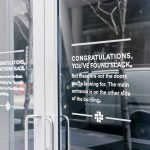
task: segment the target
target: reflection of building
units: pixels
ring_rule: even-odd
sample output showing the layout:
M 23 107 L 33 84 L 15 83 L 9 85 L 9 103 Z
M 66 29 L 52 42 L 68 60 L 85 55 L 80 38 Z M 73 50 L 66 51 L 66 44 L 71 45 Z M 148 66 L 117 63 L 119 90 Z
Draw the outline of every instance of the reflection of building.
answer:
M 28 45 L 29 39 L 29 20 L 27 16 L 27 12 L 25 2 L 21 0 L 14 0 L 13 2 L 14 10 L 13 8 L 14 22 L 14 49 L 17 50 L 25 50 L 25 52 L 23 53 L 15 53 L 14 58 L 16 59 L 14 60 L 21 59 L 22 59 L 26 61 L 26 57 L 27 53 L 26 54 L 26 49 Z M 21 75 L 23 75 L 23 80 L 25 83 L 26 77 L 25 72 Z M 14 73 L 17 74 L 17 72 Z

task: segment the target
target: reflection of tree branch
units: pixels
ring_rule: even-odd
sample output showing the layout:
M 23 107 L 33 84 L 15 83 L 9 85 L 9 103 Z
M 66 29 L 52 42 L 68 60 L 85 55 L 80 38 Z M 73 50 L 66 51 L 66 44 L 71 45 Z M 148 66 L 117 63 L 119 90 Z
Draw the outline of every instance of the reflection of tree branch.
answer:
M 118 0 L 116 0 L 117 2 L 119 13 L 120 18 L 119 16 L 120 20 L 120 24 L 122 24 L 122 15 L 121 6 L 120 8 L 121 2 Z
M 118 35 L 118 31 L 117 26 L 114 20 L 113 15 L 114 14 L 109 15 L 111 16 L 112 24 L 113 24 L 116 35 Z
M 104 1 L 98 0 L 100 2 L 104 5 L 109 6 L 113 5 L 115 2 L 115 0 L 111 2 L 107 3 L 102 2 Z
M 112 23 L 112 25 L 105 19 L 99 15 L 97 11 L 94 7 L 95 6 L 91 6 L 93 5 L 89 2 L 87 1 L 89 0 L 82 0 L 86 3 L 87 3 L 96 15 L 96 16 L 106 24 L 107 24 L 110 29 L 114 31 L 117 36 L 118 34 L 117 26 L 114 19 L 113 14 L 117 9 L 117 6 L 115 6 L 111 12 L 106 11 L 100 7 L 100 6 L 102 2 L 103 1 L 98 1 L 97 8 L 98 10 L 107 15 L 110 16 Z
M 101 1 L 99 1 L 98 4 L 98 6 L 97 6 L 99 10 L 107 15 L 109 15 L 111 18 L 112 23 L 114 28 L 114 30 L 116 34 L 117 36 L 118 34 L 117 26 L 114 19 L 113 14 L 117 9 L 117 7 L 116 5 L 110 13 L 104 10 L 100 7 L 101 3 Z
M 101 1 L 99 1 L 97 6 L 99 10 L 108 15 L 110 15 L 110 13 L 102 9 L 101 10 L 100 4 L 101 6 Z
M 19 23 L 14 19 L 14 21 L 16 24 L 21 34 L 26 41 L 28 44 L 29 42 L 28 37 L 25 35 Z
M 32 18 L 32 14 L 31 9 L 32 11 L 31 4 L 31 0 L 24 0 L 27 10 L 29 19 L 31 22 Z
M 25 98 L 24 107 L 24 111 L 21 122 L 21 126 L 24 127 L 24 125 L 25 119 L 28 113 L 29 106 L 31 98 L 31 83 L 32 83 L 31 79 L 33 67 L 32 66 L 32 60 L 33 44 L 33 22 L 32 18 L 33 20 L 32 13 L 32 0 L 24 0 L 25 4 L 26 4 L 27 14 L 26 14 L 28 18 L 29 22 L 29 36 L 28 49 L 27 47 L 26 52 L 28 52 L 27 61 L 26 77 L 26 89 Z
M 96 16 L 106 24 L 108 25 L 111 30 L 116 31 L 114 29 L 109 22 L 99 15 L 96 10 L 87 0 L 82 0 L 86 3 L 87 3 L 96 15 Z

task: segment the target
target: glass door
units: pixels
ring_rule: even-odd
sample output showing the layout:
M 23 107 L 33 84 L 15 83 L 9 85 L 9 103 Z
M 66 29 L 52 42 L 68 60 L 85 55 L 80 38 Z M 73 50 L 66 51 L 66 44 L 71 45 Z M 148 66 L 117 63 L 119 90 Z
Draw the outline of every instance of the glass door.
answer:
M 59 79 L 59 110 L 60 126 L 59 130 L 60 136 L 60 149 L 71 150 L 126 150 L 133 150 L 137 149 L 142 150 L 146 150 L 150 148 L 149 139 L 150 141 L 150 124 L 149 120 L 150 116 L 150 99 L 150 58 L 149 60 L 150 53 L 149 46 L 150 36 L 150 18 L 150 2 L 146 0 L 143 1 L 135 0 L 59 0 L 59 37 L 58 41 L 59 45 L 58 51 Z
M 44 43 L 44 20 L 43 22 L 44 14 L 44 2 L 38 3 L 38 4 L 29 0 L 0 0 L 0 21 L 1 19 L 0 28 L 0 91 L 0 150 L 32 150 L 45 149 L 45 127 L 44 129 L 45 118 L 44 109 L 45 111 L 44 82 Z M 41 24 L 35 22 L 39 11 L 41 14 L 40 18 L 38 15 L 38 20 Z M 33 39 L 33 32 L 39 34 L 38 37 Z M 34 6 L 34 12 L 32 11 Z M 36 140 L 36 145 L 34 144 Z
M 28 14 L 25 3 L 21 0 L 18 4 L 17 1 L 13 1 L 1 0 L 0 3 L 0 21 L 1 19 L 0 28 L 0 60 L 0 123 L 0 149 L 7 150 L 19 150 L 24 149 L 24 128 L 25 116 L 29 114 L 33 114 L 33 72 L 32 53 L 31 48 L 29 45 L 29 40 L 30 34 L 32 34 L 29 30 L 29 22 L 28 17 L 24 14 Z M 33 120 L 30 120 L 29 127 L 29 141 L 30 149 L 33 149 Z

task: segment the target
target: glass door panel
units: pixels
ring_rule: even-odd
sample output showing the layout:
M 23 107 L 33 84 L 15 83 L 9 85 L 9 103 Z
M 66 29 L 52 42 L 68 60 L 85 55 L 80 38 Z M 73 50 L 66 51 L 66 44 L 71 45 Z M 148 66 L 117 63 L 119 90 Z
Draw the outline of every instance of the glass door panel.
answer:
M 25 1 L 21 0 L 22 1 L 13 0 L 15 1 L 9 1 L 2 0 L 0 3 L 0 18 L 1 22 L 0 27 L 0 34 L 1 32 L 0 39 L 1 43 L 0 44 L 0 119 L 0 149 L 5 150 L 24 150 L 24 128 L 25 116 L 29 114 L 33 114 L 33 70 L 32 47 L 32 22 L 29 17 L 31 12 L 32 12 L 32 8 L 30 9 L 31 4 L 29 3 L 26 5 Z M 33 120 L 29 120 L 29 146 L 30 150 L 33 150 Z M 30 7 L 27 10 L 27 5 Z
M 119 149 L 123 150 L 140 149 L 138 150 L 149 149 L 150 132 L 150 121 L 149 123 L 150 113 L 149 105 L 150 89 L 150 63 L 149 59 L 150 53 L 149 49 L 150 29 L 150 8 L 150 1 L 114 0 L 75 0 L 59 0 L 59 18 L 60 22 L 59 45 L 59 81 L 60 123 L 60 133 L 61 149 L 87 150 L 89 149 L 96 150 Z

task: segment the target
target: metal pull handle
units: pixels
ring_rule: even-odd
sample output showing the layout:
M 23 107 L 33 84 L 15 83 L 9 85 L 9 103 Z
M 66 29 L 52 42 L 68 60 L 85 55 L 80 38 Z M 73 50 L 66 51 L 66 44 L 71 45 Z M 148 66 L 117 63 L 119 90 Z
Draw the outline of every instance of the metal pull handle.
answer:
M 28 126 L 29 119 L 40 119 L 41 117 L 42 116 L 34 115 L 28 115 L 27 117 L 26 115 L 25 122 L 25 150 L 28 150 L 28 129 L 29 131 Z
M 62 115 L 62 117 L 66 122 L 67 123 L 66 128 L 67 129 L 66 132 L 66 149 L 69 150 L 70 150 L 70 123 L 69 119 L 66 115 Z
M 52 136 L 51 139 L 51 150 L 54 150 L 54 126 L 52 118 L 49 116 L 50 117 L 45 117 L 45 118 L 49 123 L 51 127 L 51 128 L 50 132 Z M 48 148 L 47 148 L 48 150 L 50 149 Z

